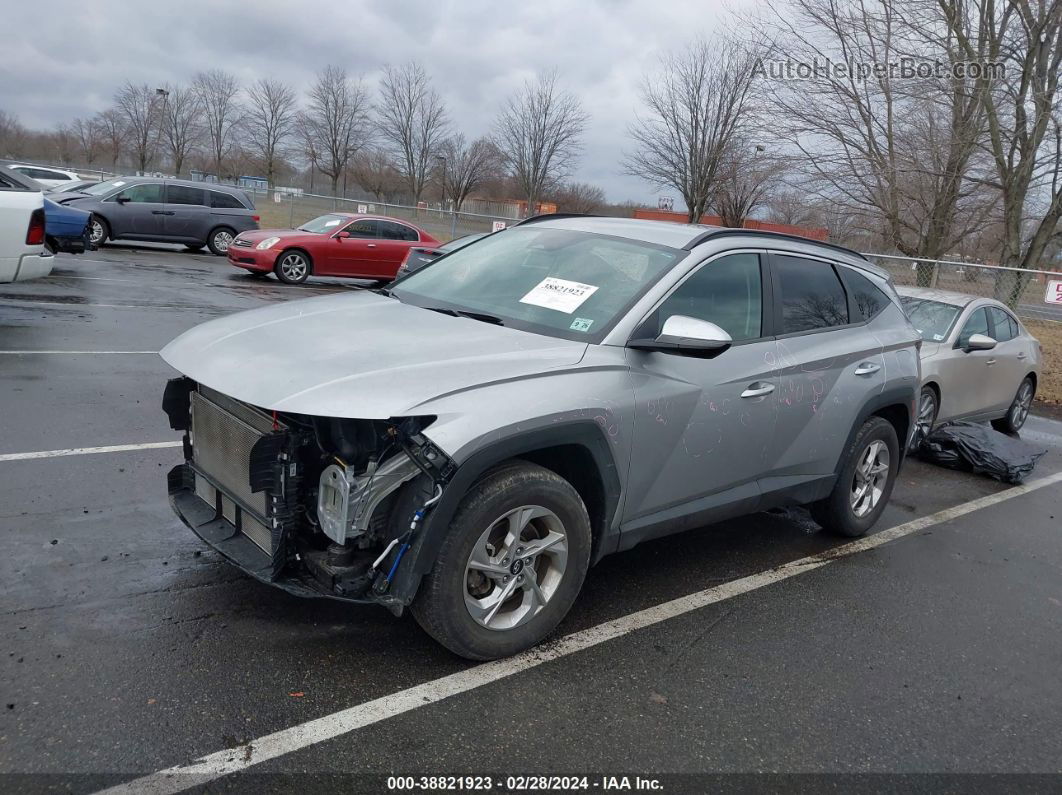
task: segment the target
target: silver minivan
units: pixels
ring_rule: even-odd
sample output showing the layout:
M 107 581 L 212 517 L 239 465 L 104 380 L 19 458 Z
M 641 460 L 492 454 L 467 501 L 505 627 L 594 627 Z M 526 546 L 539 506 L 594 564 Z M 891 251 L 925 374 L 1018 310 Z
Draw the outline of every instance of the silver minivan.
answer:
M 61 204 L 74 206 L 92 213 L 90 238 L 97 247 L 108 240 L 137 240 L 183 244 L 194 251 L 207 246 L 214 255 L 224 256 L 237 233 L 259 229 L 259 218 L 251 198 L 242 190 L 228 186 L 171 179 L 119 177 L 55 199 Z

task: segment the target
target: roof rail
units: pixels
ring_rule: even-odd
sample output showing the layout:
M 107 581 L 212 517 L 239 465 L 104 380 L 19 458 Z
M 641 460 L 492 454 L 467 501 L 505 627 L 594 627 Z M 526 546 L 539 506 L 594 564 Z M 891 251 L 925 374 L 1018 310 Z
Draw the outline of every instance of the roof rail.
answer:
M 601 217 L 596 215 L 584 213 L 548 213 L 531 216 L 512 225 L 514 226 L 529 224 L 553 219 L 576 218 L 582 218 Z
M 718 227 L 709 229 L 690 241 L 682 248 L 690 250 L 709 239 L 717 237 L 742 235 L 759 236 L 792 241 L 827 247 L 853 256 L 861 260 L 868 261 L 864 255 L 852 249 L 836 244 L 786 233 L 764 230 L 741 228 L 730 228 Z

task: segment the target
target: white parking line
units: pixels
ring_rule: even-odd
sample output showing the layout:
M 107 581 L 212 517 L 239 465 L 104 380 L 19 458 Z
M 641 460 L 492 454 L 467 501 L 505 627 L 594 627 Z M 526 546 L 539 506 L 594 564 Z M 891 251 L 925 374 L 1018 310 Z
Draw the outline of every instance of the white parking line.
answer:
M 154 449 L 174 448 L 183 446 L 183 441 L 167 441 L 147 443 L 66 449 L 18 453 L 0 454 L 0 462 L 37 459 L 94 454 L 113 453 Z
M 481 664 L 474 667 L 249 741 L 244 745 L 210 754 L 185 765 L 175 766 L 102 791 L 108 795 L 161 795 L 182 791 L 396 716 L 488 684 L 718 602 L 723 601 L 827 565 L 845 557 L 874 548 L 930 527 L 1062 481 L 1062 472 L 1050 476 L 920 518 L 806 558 L 793 561 L 770 570 L 709 588 L 569 635 L 557 641 L 507 659 Z
M 131 354 L 140 355 L 157 354 L 159 351 L 122 351 L 104 350 L 100 351 L 86 350 L 79 351 L 67 350 L 0 350 L 0 355 L 24 355 L 47 354 L 51 355 L 60 354 L 80 355 L 85 354 Z

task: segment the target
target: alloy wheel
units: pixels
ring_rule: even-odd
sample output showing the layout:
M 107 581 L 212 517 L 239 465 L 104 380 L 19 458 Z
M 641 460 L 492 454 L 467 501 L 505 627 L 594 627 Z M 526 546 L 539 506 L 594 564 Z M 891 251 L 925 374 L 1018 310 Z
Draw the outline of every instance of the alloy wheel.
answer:
M 1010 421 L 1013 428 L 1019 429 L 1023 426 L 1027 418 L 1033 398 L 1033 389 L 1032 384 L 1028 381 L 1024 381 L 1020 389 L 1014 404 L 1011 408 L 1011 416 Z
M 306 277 L 308 269 L 306 259 L 300 254 L 292 252 L 284 256 L 280 264 L 280 269 L 283 275 L 288 279 L 292 281 L 299 281 Z
M 221 230 L 214 235 L 213 240 L 214 247 L 220 252 L 227 252 L 234 238 L 233 234 L 225 230 Z
M 564 576 L 568 558 L 567 537 L 564 525 L 556 514 L 543 506 L 527 505 L 513 509 L 492 522 L 476 541 L 466 565 L 464 603 L 471 617 L 480 625 L 490 630 L 508 630 L 526 623 L 543 610 L 558 589 Z
M 104 236 L 104 231 L 102 223 L 94 217 L 90 222 L 90 242 L 94 245 L 98 245 L 102 240 Z
M 890 460 L 887 444 L 880 440 L 873 440 L 859 456 L 854 475 L 850 500 L 852 509 L 856 517 L 862 518 L 874 510 L 881 498 L 888 480 Z

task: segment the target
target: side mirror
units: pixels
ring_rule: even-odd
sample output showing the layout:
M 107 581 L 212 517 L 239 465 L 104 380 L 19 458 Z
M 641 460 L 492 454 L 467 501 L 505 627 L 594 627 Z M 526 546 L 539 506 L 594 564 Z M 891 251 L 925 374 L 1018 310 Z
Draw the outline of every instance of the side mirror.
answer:
M 129 197 L 120 195 L 115 198 L 116 202 L 123 205 L 130 201 Z
M 643 338 L 631 340 L 626 347 L 639 350 L 672 352 L 692 355 L 713 356 L 723 352 L 732 345 L 733 340 L 727 332 L 717 325 L 708 321 L 681 315 L 672 315 L 666 319 L 659 335 L 654 338 Z
M 989 336 L 982 334 L 973 334 L 968 340 L 965 349 L 966 351 L 985 350 L 990 350 L 997 346 L 997 341 Z

